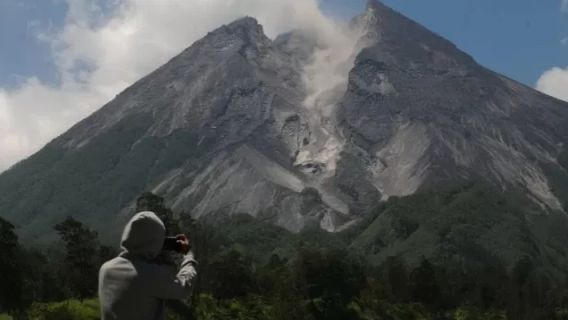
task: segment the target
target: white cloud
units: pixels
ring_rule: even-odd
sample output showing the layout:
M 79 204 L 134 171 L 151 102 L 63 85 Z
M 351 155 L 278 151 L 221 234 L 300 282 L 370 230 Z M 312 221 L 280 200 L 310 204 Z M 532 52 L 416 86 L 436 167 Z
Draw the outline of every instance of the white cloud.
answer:
M 78 121 L 93 112 L 129 85 L 162 64 L 196 40 L 215 28 L 247 14 L 256 17 L 271 37 L 293 28 L 301 27 L 316 32 L 329 40 L 334 39 L 334 22 L 322 14 L 316 0 L 172 0 L 165 1 L 145 0 L 106 0 L 107 9 L 101 9 L 101 0 L 67 0 L 68 10 L 64 27 L 59 30 L 49 30 L 39 35 L 40 40 L 49 42 L 60 81 L 57 87 L 41 82 L 34 77 L 26 80 L 16 89 L 0 89 L 0 171 L 36 151 L 46 143 Z
M 545 72 L 537 82 L 537 89 L 542 92 L 562 100 L 568 101 L 568 67 L 564 69 L 557 67 L 555 67 Z
M 538 80 L 536 85 L 536 89 L 544 93 L 559 99 L 563 100 L 568 101 L 568 67 L 564 68 L 554 67 L 549 70 L 545 71 Z M 561 0 L 561 11 L 567 13 L 568 13 L 568 0 Z M 560 44 L 565 46 L 568 45 L 568 36 L 560 40 Z

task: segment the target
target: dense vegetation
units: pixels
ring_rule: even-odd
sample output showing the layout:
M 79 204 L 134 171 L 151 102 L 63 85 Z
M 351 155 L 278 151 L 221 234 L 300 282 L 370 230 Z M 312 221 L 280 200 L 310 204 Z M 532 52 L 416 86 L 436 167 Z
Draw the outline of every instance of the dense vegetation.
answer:
M 196 319 L 358 319 L 532 319 L 568 319 L 568 281 L 538 266 L 538 262 L 526 256 L 510 267 L 500 264 L 499 259 L 473 245 L 475 238 L 468 242 L 458 242 L 456 232 L 468 232 L 462 224 L 479 227 L 475 221 L 466 221 L 457 212 L 475 216 L 486 224 L 492 211 L 517 210 L 507 200 L 477 187 L 466 187 L 446 193 L 419 195 L 403 199 L 392 199 L 357 226 L 339 234 L 330 234 L 313 227 L 297 235 L 255 220 L 246 215 L 236 215 L 224 221 L 195 221 L 186 214 L 173 212 L 165 206 L 164 200 L 152 194 L 145 194 L 139 199 L 137 210 L 154 210 L 164 221 L 171 234 L 183 231 L 189 234 L 200 265 L 200 275 L 195 286 L 191 309 Z M 91 299 L 96 296 L 97 270 L 101 263 L 115 255 L 117 250 L 100 244 L 95 233 L 73 218 L 68 218 L 53 227 L 60 236 L 60 246 L 40 250 L 22 247 L 11 224 L 0 219 L 0 277 L 0 312 L 11 313 L 15 319 L 98 319 L 98 302 Z M 382 257 L 379 253 L 421 233 L 426 222 L 417 218 L 442 211 L 456 230 L 447 229 L 448 224 L 437 224 L 455 247 L 446 248 L 456 254 L 451 258 L 426 253 L 418 259 L 408 259 L 403 255 Z M 169 319 L 185 319 L 171 309 Z M 392 235 L 379 231 L 387 223 Z

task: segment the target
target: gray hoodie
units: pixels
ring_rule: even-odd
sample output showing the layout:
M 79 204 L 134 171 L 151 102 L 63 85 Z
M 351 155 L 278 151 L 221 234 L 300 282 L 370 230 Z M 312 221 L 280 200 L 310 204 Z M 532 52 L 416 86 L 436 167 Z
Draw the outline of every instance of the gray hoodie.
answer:
M 187 254 L 182 261 L 180 270 L 176 275 L 170 267 L 157 264 L 153 261 L 159 254 L 162 248 L 165 236 L 165 227 L 161 220 L 152 212 L 142 212 L 135 215 L 128 223 L 123 232 L 121 243 L 121 252 L 119 256 L 107 262 L 101 267 L 99 275 L 99 295 L 102 320 L 163 320 L 165 315 L 164 304 L 165 300 L 177 300 L 187 298 L 191 293 L 192 282 L 196 277 L 196 263 L 191 253 Z

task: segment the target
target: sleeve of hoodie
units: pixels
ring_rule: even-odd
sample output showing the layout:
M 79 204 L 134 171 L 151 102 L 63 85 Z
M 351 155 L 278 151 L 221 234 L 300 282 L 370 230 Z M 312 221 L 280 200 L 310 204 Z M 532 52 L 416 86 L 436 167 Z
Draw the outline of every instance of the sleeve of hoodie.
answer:
M 169 268 L 158 266 L 152 276 L 151 274 L 152 279 L 151 283 L 152 283 L 150 290 L 155 297 L 166 300 L 177 300 L 186 298 L 191 294 L 193 283 L 197 275 L 196 268 L 197 264 L 191 252 L 184 256 L 184 258 L 181 264 L 181 268 L 177 274 L 172 274 Z

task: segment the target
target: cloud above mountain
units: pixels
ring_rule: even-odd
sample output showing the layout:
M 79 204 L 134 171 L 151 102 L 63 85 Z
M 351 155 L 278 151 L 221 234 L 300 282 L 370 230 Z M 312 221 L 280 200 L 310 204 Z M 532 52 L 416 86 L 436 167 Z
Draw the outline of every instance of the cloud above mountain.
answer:
M 197 0 L 193 1 L 181 0 L 160 1 L 146 0 L 67 0 L 68 9 L 64 25 L 61 29 L 44 31 L 38 34 L 38 41 L 44 41 L 51 49 L 51 57 L 56 67 L 59 84 L 44 83 L 34 77 L 25 80 L 16 88 L 0 88 L 0 171 L 38 150 L 42 146 L 75 123 L 95 111 L 121 91 L 162 64 L 208 32 L 237 18 L 247 15 L 254 16 L 265 28 L 267 35 L 271 37 L 294 28 L 303 28 L 323 38 L 333 39 L 335 22 L 323 14 L 316 0 Z
M 537 82 L 536 86 L 537 90 L 562 100 L 568 101 L 568 65 L 566 68 L 554 67 L 544 72 L 540 77 Z M 568 13 L 568 0 L 561 0 L 561 12 Z M 560 40 L 561 45 L 566 45 L 568 42 L 568 37 Z
M 562 100 L 568 101 L 568 67 L 563 69 L 564 68 L 555 67 L 542 74 L 540 78 L 538 79 L 536 87 L 540 91 L 547 94 Z

